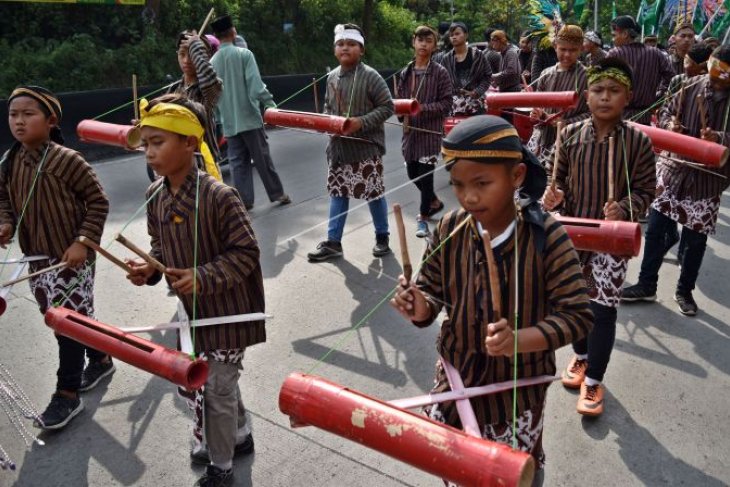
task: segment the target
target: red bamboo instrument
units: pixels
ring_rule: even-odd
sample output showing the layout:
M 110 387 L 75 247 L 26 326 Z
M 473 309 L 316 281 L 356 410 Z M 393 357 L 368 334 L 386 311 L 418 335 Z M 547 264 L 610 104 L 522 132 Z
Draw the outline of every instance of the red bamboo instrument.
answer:
M 208 369 L 207 362 L 199 359 L 191 361 L 190 356 L 176 350 L 172 350 L 145 339 L 141 338 L 62 307 L 56 308 L 51 307 L 45 314 L 45 323 L 58 334 L 71 338 L 87 346 L 94 348 L 143 370 L 166 379 L 189 390 L 199 389 L 207 381 Z
M 80 140 L 84 142 L 96 143 L 124 148 L 130 150 L 136 150 L 141 144 L 141 140 L 140 133 L 137 127 L 130 125 L 121 125 L 102 122 L 87 119 L 80 122 L 77 126 L 77 134 Z
M 431 420 L 421 415 L 412 413 L 319 377 L 294 372 L 288 376 L 281 388 L 279 398 L 279 409 L 290 417 L 292 424 L 297 426 L 312 425 L 348 439 L 355 441 L 427 472 L 462 486 L 530 486 L 534 473 L 534 462 L 531 456 L 521 451 L 512 450 L 509 446 L 475 437 L 451 427 Z
M 641 247 L 641 228 L 639 224 L 634 222 L 601 220 L 568 217 L 557 215 L 553 215 L 565 228 L 576 249 L 581 250 L 606 253 L 620 256 L 631 257 L 638 257 Z
M 580 96 L 577 92 L 571 91 L 563 92 L 487 92 L 486 97 L 487 111 L 492 111 L 507 108 L 521 107 L 544 108 L 556 108 L 563 109 L 574 108 L 579 102 Z
M 469 117 L 463 116 L 451 116 L 445 118 L 444 123 L 444 135 L 448 135 L 449 132 L 457 125 L 464 120 Z
M 343 135 L 349 127 L 350 123 L 347 118 L 338 116 L 305 112 L 284 110 L 273 108 L 268 108 L 264 114 L 264 120 L 266 124 L 287 127 L 309 129 L 329 133 Z
M 415 99 L 392 99 L 395 107 L 395 114 L 399 116 L 417 116 L 420 112 L 420 103 Z
M 650 138 L 655 150 L 660 151 L 667 151 L 700 163 L 707 166 L 718 168 L 723 167 L 726 163 L 730 154 L 730 149 L 722 145 L 701 139 L 667 130 L 635 123 L 636 122 L 627 122 L 632 126 L 640 130 Z

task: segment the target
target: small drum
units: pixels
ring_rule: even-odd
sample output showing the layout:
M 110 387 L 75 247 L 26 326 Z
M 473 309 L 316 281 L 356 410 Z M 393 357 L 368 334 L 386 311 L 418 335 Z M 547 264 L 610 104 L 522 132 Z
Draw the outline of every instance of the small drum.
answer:
M 518 133 L 520 139 L 523 144 L 526 144 L 530 139 L 532 135 L 534 125 L 536 121 L 530 118 L 531 108 L 517 107 L 513 109 L 513 124 Z

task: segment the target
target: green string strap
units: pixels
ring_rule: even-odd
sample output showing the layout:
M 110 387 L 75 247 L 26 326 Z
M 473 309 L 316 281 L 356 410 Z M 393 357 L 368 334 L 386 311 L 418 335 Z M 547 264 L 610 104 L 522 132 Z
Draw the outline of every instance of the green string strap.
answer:
M 46 161 L 48 152 L 50 147 L 50 142 L 46 146 L 44 153 L 36 171 L 29 193 L 24 202 L 19 219 L 15 227 L 14 238 L 19 234 L 22 223 L 28 206 L 36 188 L 38 180 Z M 8 245 L 4 260 L 7 261 L 12 247 Z M 11 161 L 4 162 L 8 165 Z M 6 264 L 3 264 L 3 270 L 4 268 Z
M 350 338 L 352 334 L 356 331 L 385 303 L 390 300 L 399 287 L 398 285 L 391 290 L 371 309 L 354 325 L 326 352 L 320 358 L 316 360 L 312 367 L 306 373 L 311 374 L 323 364 L 331 354 L 341 349 L 343 344 Z M 471 220 L 470 215 L 456 227 L 437 247 L 422 260 L 417 267 L 416 273 L 421 269 L 423 265 L 431 259 L 435 254 L 441 250 L 446 243 L 455 236 L 457 232 Z
M 198 275 L 198 235 L 199 213 L 200 175 L 200 171 L 196 171 L 196 189 L 195 204 L 194 227 L 194 239 L 193 262 L 193 269 L 194 283 L 193 292 L 192 315 L 192 323 L 195 323 L 197 316 Z M 195 360 L 195 338 L 196 336 L 194 324 L 191 328 L 191 337 L 193 349 L 191 353 L 191 359 Z
M 324 78 L 328 76 L 329 73 L 325 73 L 324 75 L 312 82 L 290 96 L 286 98 L 282 101 L 277 103 L 277 107 L 284 104 L 305 91 Z
M 516 437 L 517 419 L 517 405 L 518 373 L 517 369 L 518 355 L 518 343 L 517 338 L 519 318 L 519 307 L 520 303 L 519 298 L 519 242 L 518 238 L 519 228 L 519 218 L 515 230 L 514 256 L 515 282 L 515 300 L 514 323 L 514 348 L 513 357 L 514 361 L 513 374 L 513 393 L 512 416 L 512 447 L 516 450 L 518 446 Z
M 116 112 L 122 109 L 134 104 L 134 100 L 130 101 L 116 107 L 93 118 L 93 120 L 97 120 L 101 118 Z M 173 82 L 158 89 L 143 95 L 141 98 L 146 98 L 168 89 L 177 82 Z

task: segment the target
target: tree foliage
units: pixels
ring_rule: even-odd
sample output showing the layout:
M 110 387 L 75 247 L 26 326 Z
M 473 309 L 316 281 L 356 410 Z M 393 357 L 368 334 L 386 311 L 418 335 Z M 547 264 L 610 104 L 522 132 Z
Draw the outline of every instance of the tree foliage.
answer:
M 166 75 L 179 76 L 175 51 L 175 39 L 181 30 L 199 27 L 211 7 L 218 13 L 229 12 L 254 53 L 263 74 L 322 72 L 329 66 L 335 66 L 332 45 L 333 28 L 337 23 L 354 22 L 368 28 L 365 61 L 376 68 L 394 68 L 404 65 L 411 57 L 410 36 L 416 24 L 427 23 L 435 27 L 440 22 L 451 21 L 451 2 L 434 0 L 217 0 L 203 2 L 196 0 L 149 0 L 146 7 L 83 4 L 3 3 L 0 19 L 0 59 L 4 60 L 0 74 L 0 97 L 4 97 L 18 84 L 40 84 L 58 92 L 129 86 L 132 73 L 136 73 L 142 85 L 164 82 Z M 471 41 L 482 41 L 482 30 L 490 25 L 505 29 L 514 39 L 523 27 L 527 4 L 526 0 L 453 0 L 454 18 L 465 22 L 471 28 Z M 634 13 L 638 7 L 638 0 L 617 0 L 619 12 Z M 612 5 L 604 0 L 601 4 L 601 25 L 607 27 Z M 581 21 L 584 25 L 592 22 L 592 2 L 588 2 Z M 571 20 L 572 0 L 563 4 L 567 20 Z M 290 24 L 292 29 L 284 29 L 285 24 Z

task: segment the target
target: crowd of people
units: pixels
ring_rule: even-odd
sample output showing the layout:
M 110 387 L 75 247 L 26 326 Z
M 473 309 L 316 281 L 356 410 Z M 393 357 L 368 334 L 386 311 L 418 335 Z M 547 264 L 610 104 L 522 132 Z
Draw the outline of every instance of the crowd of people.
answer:
M 595 417 L 604 412 L 604 380 L 616 334 L 617 308 L 622 301 L 654 301 L 663 257 L 678 242 L 681 271 L 674 297 L 681 313 L 692 317 L 699 309 L 692 295 L 709 237 L 714 233 L 730 167 L 700 170 L 666 153 L 656 154 L 648 137 L 628 121 L 647 124 L 730 147 L 730 46 L 720 46 L 714 38 L 699 39 L 691 24 L 677 25 L 665 52 L 653 37 L 642 38 L 634 18 L 623 15 L 612 20 L 613 47 L 606 51 L 601 36 L 574 25 L 561 25 L 549 43 L 524 31 L 514 46 L 504 30 L 487 29 L 488 49 L 469 46 L 469 27 L 456 21 L 442 35 L 429 26 L 419 26 L 412 35 L 413 60 L 396 74 L 395 97 L 417 99 L 421 108 L 419 114 L 402 117 L 402 155 L 408 175 L 420 194 L 415 236 L 425 239 L 424 266 L 412 282 L 402 276 L 391 304 L 416 327 L 429 326 L 444 312 L 437 352 L 458 370 L 466 388 L 510 380 L 515 371 L 520 378 L 557 373 L 555 349 L 572 344 L 575 354 L 561 374 L 564 387 L 580 389 L 576 412 Z M 140 101 L 139 127 L 148 164 L 161 177 L 148 188 L 147 222 L 151 255 L 166 266 L 164 274 L 143 260 L 129 260 L 131 284 L 155 285 L 164 277 L 191 317 L 206 318 L 263 311 L 265 299 L 258 246 L 247 211 L 255 204 L 251 166 L 255 166 L 271 202 L 290 204 L 272 160 L 260 109 L 276 106 L 259 73 L 254 54 L 239 43 L 231 17 L 223 15 L 212 23 L 214 38 L 185 30 L 176 41 L 182 77 L 162 98 Z M 19 86 L 8 99 L 10 129 L 17 142 L 4 154 L 0 174 L 0 245 L 8 245 L 16 236 L 24 255 L 47 255 L 48 260 L 31 262 L 31 272 L 63 262 L 67 265 L 29 280 L 41 312 L 60 305 L 93 317 L 94 253 L 79 241 L 82 237 L 100 243 L 110 205 L 92 167 L 76 152 L 64 147 L 59 127 L 63 109 L 56 95 L 39 86 Z M 327 236 L 307 257 L 313 263 L 343 257 L 342 240 L 350 199 L 367 200 L 376 236 L 372 254 L 380 258 L 391 252 L 383 164 L 386 149 L 384 124 L 394 113 L 393 97 L 383 76 L 362 61 L 367 39 L 355 23 L 335 27 L 334 55 L 339 65 L 327 75 L 324 113 L 348 118 L 348 128 L 327 145 L 329 210 Z M 198 486 L 232 485 L 234 456 L 254 451 L 250 422 L 238 386 L 245 349 L 266 340 L 264 321 L 195 328 L 195 352 L 211 364 L 207 382 L 199 391 L 182 391 L 194 414 L 192 461 L 208 465 Z M 472 399 L 482 437 L 516 446 L 531 454 L 540 469 L 545 462 L 542 439 L 546 384 Z M 57 334 L 59 362 L 57 388 L 36 426 L 61 430 L 84 408 L 80 395 L 115 371 L 112 357 Z M 635 222 L 649 218 L 638 283 L 626 287 L 627 257 L 576 250 L 553 212 L 575 217 Z M 580 101 L 568 111 L 536 108 L 529 114 L 536 126 L 529 144 L 523 145 L 509 117 L 486 115 L 485 94 L 489 91 L 575 91 Z M 460 206 L 429 226 L 445 206 L 434 191 L 434 169 L 444 163 Z M 221 182 L 217 125 L 222 127 L 232 171 L 232 187 Z M 452 402 L 426 408 L 428 417 L 458 427 L 461 421 Z M 441 134 L 446 116 L 466 116 L 446 137 Z M 444 369 L 437 367 L 434 392 L 449 388 Z

